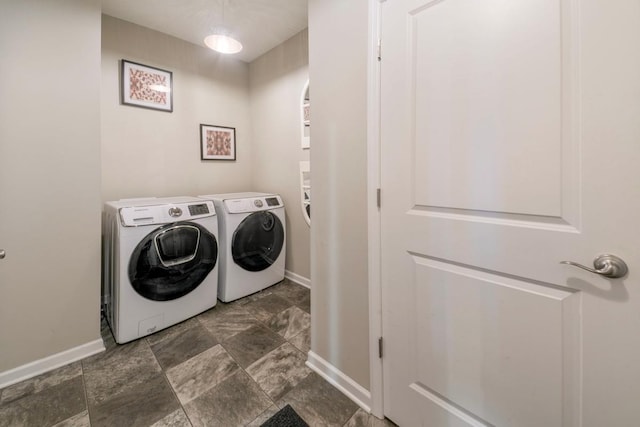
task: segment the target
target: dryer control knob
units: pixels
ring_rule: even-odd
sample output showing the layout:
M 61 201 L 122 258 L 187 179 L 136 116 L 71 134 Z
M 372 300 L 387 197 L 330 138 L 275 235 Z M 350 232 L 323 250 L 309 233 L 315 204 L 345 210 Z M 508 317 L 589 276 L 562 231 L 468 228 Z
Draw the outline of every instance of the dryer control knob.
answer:
M 178 217 L 182 215 L 182 209 L 181 209 L 178 207 L 171 207 L 168 212 L 171 217 Z
M 256 199 L 258 200 L 254 200 L 254 205 L 259 208 L 263 207 L 263 203 L 262 200 Z

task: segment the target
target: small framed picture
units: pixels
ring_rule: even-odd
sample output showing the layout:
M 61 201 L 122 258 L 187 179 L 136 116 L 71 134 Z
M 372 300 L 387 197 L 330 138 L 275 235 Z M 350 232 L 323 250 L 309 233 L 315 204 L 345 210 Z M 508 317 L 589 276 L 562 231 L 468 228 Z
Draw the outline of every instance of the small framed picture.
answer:
M 121 104 L 170 112 L 173 110 L 172 95 L 172 72 L 136 63 L 122 59 L 121 62 Z
M 202 124 L 200 126 L 200 146 L 202 160 L 236 160 L 236 149 L 235 128 Z

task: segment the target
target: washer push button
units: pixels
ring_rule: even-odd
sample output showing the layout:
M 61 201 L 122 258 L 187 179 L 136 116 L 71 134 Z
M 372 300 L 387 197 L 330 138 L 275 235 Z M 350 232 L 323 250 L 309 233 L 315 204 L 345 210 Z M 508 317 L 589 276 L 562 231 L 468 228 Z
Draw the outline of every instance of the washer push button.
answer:
M 171 207 L 168 212 L 171 217 L 180 217 L 182 214 L 182 209 L 178 207 Z

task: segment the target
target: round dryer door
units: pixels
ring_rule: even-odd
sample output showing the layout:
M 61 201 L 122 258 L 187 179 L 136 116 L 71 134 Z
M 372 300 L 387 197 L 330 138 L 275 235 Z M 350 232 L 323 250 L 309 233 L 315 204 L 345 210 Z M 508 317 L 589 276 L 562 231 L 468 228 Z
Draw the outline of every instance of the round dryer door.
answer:
M 156 229 L 145 237 L 136 247 L 129 262 L 128 274 L 131 284 L 137 293 L 146 298 L 157 301 L 166 301 L 179 298 L 189 293 L 199 286 L 213 269 L 217 261 L 218 248 L 215 236 L 199 224 L 188 222 L 179 222 L 166 225 Z
M 280 220 L 276 215 L 269 211 L 254 212 L 242 221 L 233 234 L 231 250 L 234 262 L 241 267 L 246 270 L 254 272 L 265 270 L 275 262 L 280 254 L 284 243 L 284 229 Z

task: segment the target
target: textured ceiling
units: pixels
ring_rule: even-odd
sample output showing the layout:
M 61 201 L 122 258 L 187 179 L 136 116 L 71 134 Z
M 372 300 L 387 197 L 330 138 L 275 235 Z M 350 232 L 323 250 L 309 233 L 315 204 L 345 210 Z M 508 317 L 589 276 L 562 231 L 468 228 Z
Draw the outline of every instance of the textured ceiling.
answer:
M 232 56 L 246 62 L 250 62 L 261 55 L 307 27 L 307 0 L 102 0 L 102 10 L 105 14 L 165 33 L 192 43 L 205 47 L 203 39 L 214 31 L 223 31 L 240 41 L 243 45 L 243 51 Z

